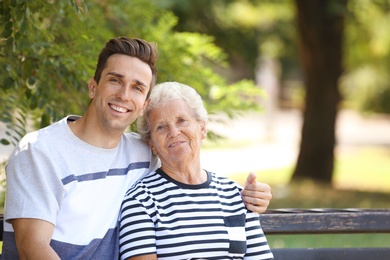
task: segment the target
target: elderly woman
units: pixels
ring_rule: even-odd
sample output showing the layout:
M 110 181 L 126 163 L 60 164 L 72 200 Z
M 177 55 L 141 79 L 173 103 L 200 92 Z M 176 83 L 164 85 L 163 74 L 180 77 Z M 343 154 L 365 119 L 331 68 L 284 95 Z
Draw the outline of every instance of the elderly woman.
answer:
M 150 97 L 150 102 L 143 117 L 139 118 L 138 129 L 142 139 L 148 143 L 154 154 L 158 155 L 161 160 L 161 167 L 155 172 L 151 173 L 129 190 L 122 205 L 120 227 L 120 249 L 121 259 L 257 259 L 274 259 L 261 227 L 258 214 L 248 210 L 241 198 L 241 187 L 232 181 L 201 168 L 200 153 L 202 140 L 206 138 L 207 113 L 201 98 L 193 88 L 176 82 L 167 82 L 155 86 Z

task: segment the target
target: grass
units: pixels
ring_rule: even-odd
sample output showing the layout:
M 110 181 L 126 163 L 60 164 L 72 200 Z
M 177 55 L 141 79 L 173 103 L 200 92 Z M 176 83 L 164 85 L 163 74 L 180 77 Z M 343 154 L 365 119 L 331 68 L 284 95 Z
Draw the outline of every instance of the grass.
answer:
M 273 198 L 269 207 L 271 209 L 282 208 L 389 208 L 390 202 L 390 149 L 369 147 L 367 148 L 350 151 L 343 153 L 337 158 L 335 167 L 334 182 L 332 186 L 323 186 L 312 182 L 306 181 L 300 183 L 290 184 L 289 183 L 294 166 L 283 168 L 261 171 L 257 172 L 258 179 L 269 184 L 272 188 Z M 269 243 L 272 248 L 308 247 L 390 247 L 390 234 L 331 234 L 329 235 L 277 235 L 267 236 Z M 245 181 L 247 173 L 238 173 L 228 177 L 237 181 L 242 185 Z
M 390 149 L 388 148 L 369 147 L 367 148 L 351 151 L 340 156 L 336 162 L 335 185 L 340 187 L 372 191 L 380 191 L 390 193 Z
M 346 248 L 351 247 L 390 247 L 390 234 L 324 234 L 320 235 L 278 235 L 266 236 L 271 249 L 274 248 L 338 248 L 342 247 Z
M 335 169 L 333 185 L 335 188 L 362 191 L 366 191 L 390 193 L 390 149 L 374 147 L 368 147 L 344 152 L 337 156 L 335 163 Z M 258 179 L 269 184 L 274 187 L 285 186 L 289 186 L 289 182 L 293 171 L 293 164 L 289 167 L 272 169 L 269 170 L 257 171 Z M 242 184 L 246 180 L 247 173 L 238 173 L 228 176 L 231 178 Z

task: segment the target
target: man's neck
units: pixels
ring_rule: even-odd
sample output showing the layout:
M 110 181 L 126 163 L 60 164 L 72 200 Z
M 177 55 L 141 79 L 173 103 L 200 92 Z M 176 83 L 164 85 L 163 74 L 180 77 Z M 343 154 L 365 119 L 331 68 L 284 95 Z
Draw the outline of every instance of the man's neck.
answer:
M 78 138 L 87 143 L 94 146 L 107 149 L 111 149 L 117 147 L 123 132 L 119 131 L 114 131 L 108 132 L 101 128 L 99 128 L 98 124 L 93 121 L 86 113 L 85 115 L 78 119 L 74 121 L 68 123 L 71 130 Z

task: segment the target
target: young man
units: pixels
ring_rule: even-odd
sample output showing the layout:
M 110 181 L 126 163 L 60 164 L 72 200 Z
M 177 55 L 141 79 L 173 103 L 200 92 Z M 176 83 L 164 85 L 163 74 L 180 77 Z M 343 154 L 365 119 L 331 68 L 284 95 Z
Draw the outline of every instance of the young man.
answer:
M 84 116 L 69 116 L 52 125 L 26 135 L 15 149 L 6 167 L 7 183 L 3 245 L 3 259 L 118 259 L 118 219 L 120 207 L 126 190 L 138 180 L 159 166 L 159 162 L 152 154 L 149 148 L 134 133 L 124 133 L 125 129 L 141 115 L 148 102 L 148 95 L 156 80 L 157 51 L 154 45 L 143 40 L 120 37 L 108 41 L 100 54 L 95 74 L 88 85 L 91 102 Z M 254 207 L 256 211 L 264 211 L 271 197 L 269 186 L 255 182 L 251 175 L 243 195 L 248 207 Z

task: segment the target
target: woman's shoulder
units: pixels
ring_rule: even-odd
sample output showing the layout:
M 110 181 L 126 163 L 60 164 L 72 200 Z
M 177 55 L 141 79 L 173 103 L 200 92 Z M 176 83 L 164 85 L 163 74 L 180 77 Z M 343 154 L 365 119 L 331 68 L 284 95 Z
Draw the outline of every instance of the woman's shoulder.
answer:
M 236 182 L 235 181 L 228 178 L 229 177 L 219 175 L 213 172 L 207 171 L 210 175 L 215 183 L 218 183 L 225 186 L 233 186 L 239 188 L 240 188 L 240 185 Z

